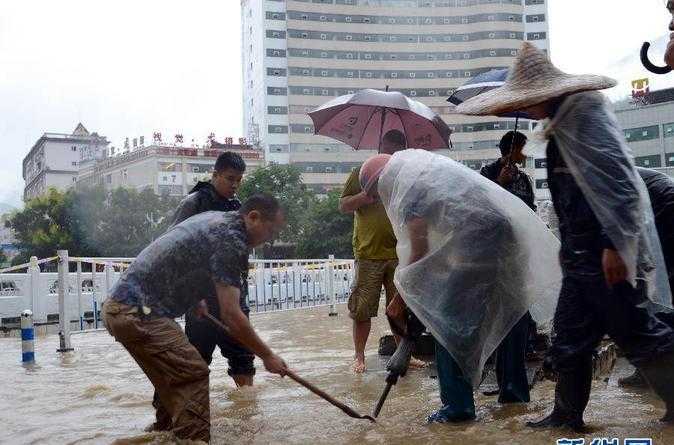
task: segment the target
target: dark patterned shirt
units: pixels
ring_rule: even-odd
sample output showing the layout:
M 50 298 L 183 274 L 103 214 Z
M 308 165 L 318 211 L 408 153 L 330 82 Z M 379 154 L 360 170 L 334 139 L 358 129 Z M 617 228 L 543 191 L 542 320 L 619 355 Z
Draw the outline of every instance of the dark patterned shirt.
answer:
M 111 290 L 111 298 L 121 303 L 141 308 L 150 317 L 179 317 L 205 296 L 215 296 L 215 282 L 240 288 L 242 296 L 247 292 L 247 279 L 249 250 L 244 222 L 238 212 L 226 212 L 210 211 L 196 215 L 173 227 L 143 250 Z

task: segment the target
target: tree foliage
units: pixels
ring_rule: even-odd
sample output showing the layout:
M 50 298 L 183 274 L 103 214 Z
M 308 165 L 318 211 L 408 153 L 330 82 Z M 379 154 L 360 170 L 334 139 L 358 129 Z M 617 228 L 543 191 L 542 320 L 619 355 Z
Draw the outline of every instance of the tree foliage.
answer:
M 136 255 L 153 239 L 164 231 L 170 222 L 178 201 L 174 198 L 157 196 L 149 188 L 139 192 L 134 189 L 119 188 L 107 193 L 101 186 L 88 189 L 70 190 L 64 193 L 51 188 L 47 194 L 28 201 L 23 209 L 14 213 L 8 218 L 6 225 L 13 229 L 21 252 L 13 259 L 14 264 L 27 262 L 31 255 L 41 258 L 55 255 L 56 250 L 67 249 L 71 256 L 83 256 L 132 257 Z
M 352 246 L 353 214 L 342 214 L 338 209 L 341 192 L 337 189 L 329 192 L 326 198 L 315 200 L 308 209 L 303 230 L 303 235 L 297 246 L 297 255 L 302 258 L 327 258 L 331 253 L 337 258 L 353 258 Z
M 281 233 L 279 237 L 280 241 L 296 244 L 302 237 L 302 227 L 305 221 L 306 211 L 315 199 L 314 195 L 307 190 L 301 179 L 301 172 L 297 167 L 290 165 L 281 165 L 272 163 L 267 166 L 259 168 L 246 177 L 237 193 L 242 201 L 256 193 L 269 193 L 278 199 L 286 214 L 287 226 Z

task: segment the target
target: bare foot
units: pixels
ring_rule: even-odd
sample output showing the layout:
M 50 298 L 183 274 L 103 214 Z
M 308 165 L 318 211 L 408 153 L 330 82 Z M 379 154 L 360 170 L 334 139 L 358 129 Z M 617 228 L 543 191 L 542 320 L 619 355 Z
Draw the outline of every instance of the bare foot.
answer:
M 357 374 L 363 373 L 367 370 L 365 363 L 363 359 L 356 359 L 352 367 L 353 372 Z
M 415 369 L 421 369 L 426 367 L 427 363 L 421 360 L 411 357 L 409 363 L 409 367 Z

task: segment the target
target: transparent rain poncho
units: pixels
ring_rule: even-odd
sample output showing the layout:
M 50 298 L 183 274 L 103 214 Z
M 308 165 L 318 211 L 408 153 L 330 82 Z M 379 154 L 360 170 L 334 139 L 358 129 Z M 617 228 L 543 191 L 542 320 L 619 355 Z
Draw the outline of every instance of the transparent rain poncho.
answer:
M 561 155 L 604 231 L 626 264 L 629 282 L 635 287 L 637 279 L 645 281 L 649 300 L 660 306 L 671 307 L 671 298 L 667 272 L 646 187 L 635 168 L 632 155 L 614 115 L 608 108 L 608 104 L 602 95 L 596 92 L 585 92 L 572 95 L 565 99 L 552 120 L 544 124 L 543 137 L 554 136 Z
M 518 198 L 478 173 L 446 157 L 421 150 L 406 150 L 394 154 L 379 179 L 378 190 L 398 240 L 397 249 L 400 264 L 395 273 L 395 282 L 405 302 L 432 334 L 452 355 L 468 379 L 477 387 L 484 364 L 516 322 L 529 310 L 537 323 L 546 324 L 552 319 L 561 283 L 561 272 L 558 259 L 559 242 L 532 210 Z M 427 226 L 428 251 L 420 259 L 410 264 L 411 243 L 409 229 L 421 219 Z

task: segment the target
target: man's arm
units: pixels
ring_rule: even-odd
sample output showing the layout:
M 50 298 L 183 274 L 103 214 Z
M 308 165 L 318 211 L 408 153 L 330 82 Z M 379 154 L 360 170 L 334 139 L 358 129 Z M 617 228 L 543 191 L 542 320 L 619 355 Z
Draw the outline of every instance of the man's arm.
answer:
M 408 227 L 408 232 L 410 239 L 411 252 L 410 253 L 409 264 L 415 263 L 424 257 L 429 250 L 428 243 L 428 230 L 426 221 L 421 218 L 417 217 L 410 220 L 407 225 Z
M 376 200 L 362 191 L 360 193 L 350 196 L 345 196 L 340 198 L 339 204 L 339 208 L 340 212 L 345 213 L 351 213 L 366 205 L 373 204 Z
M 172 227 L 180 223 L 190 217 L 200 213 L 200 211 L 196 197 L 188 195 L 187 197 L 182 200 L 177 209 L 174 216 L 174 220 L 170 227 Z
M 240 290 L 236 287 L 215 282 L 217 296 L 220 306 L 220 317 L 229 330 L 229 334 L 238 342 L 250 350 L 256 355 L 262 359 L 265 367 L 268 371 L 282 376 L 286 374 L 287 366 L 281 358 L 272 352 L 270 348 L 261 340 L 251 325 L 249 320 L 242 311 L 239 304 Z

